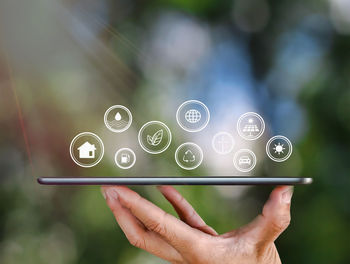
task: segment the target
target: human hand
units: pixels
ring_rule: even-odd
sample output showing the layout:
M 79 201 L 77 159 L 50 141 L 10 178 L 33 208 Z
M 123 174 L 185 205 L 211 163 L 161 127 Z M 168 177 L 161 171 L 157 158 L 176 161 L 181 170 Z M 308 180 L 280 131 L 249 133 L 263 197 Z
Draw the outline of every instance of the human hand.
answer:
M 185 199 L 179 194 L 175 188 L 168 186 L 160 186 L 159 190 L 172 205 L 178 214 L 180 219 L 168 214 L 154 204 L 143 198 L 135 192 L 126 187 L 113 186 L 102 188 L 103 194 L 118 223 L 131 244 L 172 263 L 191 264 L 217 264 L 276 264 L 281 263 L 274 241 L 288 226 L 290 222 L 290 205 L 294 187 L 284 186 L 276 187 L 272 192 L 261 213 L 257 218 L 247 225 L 219 236 L 213 228 L 208 226 Z

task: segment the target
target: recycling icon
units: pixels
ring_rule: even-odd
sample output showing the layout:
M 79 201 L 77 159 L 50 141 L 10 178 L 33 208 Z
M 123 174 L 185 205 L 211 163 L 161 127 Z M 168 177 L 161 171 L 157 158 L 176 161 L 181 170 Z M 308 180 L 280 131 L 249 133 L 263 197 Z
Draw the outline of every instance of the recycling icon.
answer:
M 183 161 L 187 163 L 191 162 L 195 162 L 196 158 L 196 157 L 190 149 L 186 150 L 183 156 Z
M 200 166 L 203 160 L 203 152 L 201 148 L 196 144 L 191 142 L 188 142 L 183 144 L 178 147 L 175 153 L 175 159 L 178 165 L 183 169 L 188 170 L 192 170 Z

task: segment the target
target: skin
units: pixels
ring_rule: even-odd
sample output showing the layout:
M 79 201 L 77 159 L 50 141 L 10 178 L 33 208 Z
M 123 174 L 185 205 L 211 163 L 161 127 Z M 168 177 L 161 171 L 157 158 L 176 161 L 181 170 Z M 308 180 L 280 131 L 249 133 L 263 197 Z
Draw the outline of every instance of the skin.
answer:
M 207 225 L 188 202 L 184 199 L 176 189 L 170 186 L 162 186 L 158 188 L 167 200 L 172 204 L 180 219 L 168 214 L 158 207 L 127 187 L 114 186 L 102 187 L 102 192 L 119 225 L 132 245 L 172 263 L 191 264 L 217 264 L 243 264 L 281 264 L 280 258 L 274 242 L 278 237 L 288 226 L 290 222 L 290 205 L 293 192 L 293 188 L 288 186 L 279 186 L 273 190 L 260 215 L 249 224 L 240 228 L 221 235 L 217 234 L 215 230 Z

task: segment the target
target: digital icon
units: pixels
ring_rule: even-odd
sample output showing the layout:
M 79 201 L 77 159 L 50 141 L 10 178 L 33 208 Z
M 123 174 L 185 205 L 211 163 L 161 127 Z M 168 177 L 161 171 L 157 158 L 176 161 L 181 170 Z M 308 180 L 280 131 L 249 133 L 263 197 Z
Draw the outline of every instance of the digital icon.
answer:
M 245 165 L 243 164 L 251 165 L 251 161 L 252 162 L 250 158 L 247 156 L 243 156 L 239 158 L 239 165 Z
M 195 155 L 193 153 L 189 148 L 188 150 L 186 150 L 183 156 L 182 160 L 186 163 L 190 163 L 195 161 L 196 159 Z
M 217 132 L 219 133 L 215 134 L 212 140 L 212 146 L 216 153 L 217 152 L 218 154 L 222 154 L 222 155 L 230 153 L 233 149 L 234 145 L 234 140 L 231 134 L 227 132 Z
M 84 144 L 79 147 L 78 148 L 79 154 L 79 158 L 84 158 L 93 159 L 95 158 L 95 154 L 96 148 L 94 144 L 90 144 L 87 140 Z
M 113 132 L 119 133 L 124 131 L 128 129 L 130 126 L 132 122 L 132 115 L 128 108 L 124 106 L 120 105 L 114 105 L 109 108 L 105 113 L 104 118 L 104 122 L 107 128 Z
M 74 137 L 70 145 L 70 155 L 73 161 L 79 166 L 87 168 L 92 167 L 98 164 L 102 160 L 104 153 L 104 146 L 102 141 L 96 134 L 89 132 L 83 132 Z
M 185 117 L 186 121 L 193 124 L 199 122 L 201 119 L 201 114 L 198 110 L 194 109 L 192 109 L 188 110 L 185 114 Z
M 266 148 L 266 152 L 270 159 L 276 162 L 282 162 L 286 160 L 291 156 L 292 152 L 292 145 L 289 139 L 284 136 L 279 135 L 271 138 L 267 143 Z
M 203 103 L 197 100 L 190 100 L 181 104 L 178 109 L 176 114 L 176 118 L 178 123 L 181 128 L 188 132 L 197 132 L 202 130 L 208 125 L 210 118 L 210 113 L 208 107 Z
M 133 150 L 129 148 L 122 148 L 118 150 L 115 155 L 115 162 L 118 167 L 122 169 L 129 169 L 134 166 L 134 165 L 136 162 L 136 156 Z
M 195 143 L 187 142 L 188 143 L 184 143 L 178 147 L 175 153 L 175 159 L 177 164 L 182 168 L 186 170 L 191 170 L 195 169 L 199 166 L 200 166 L 203 160 L 203 152 L 201 148 L 196 144 Z
M 172 138 L 171 132 L 169 128 L 163 123 L 159 121 L 150 121 L 142 126 L 139 132 L 138 136 L 138 140 L 141 147 L 147 152 L 153 154 L 158 154 L 164 152 L 169 146 L 171 142 Z
M 239 149 L 235 154 L 233 160 L 234 165 L 236 169 L 242 172 L 248 172 L 254 169 L 254 168 L 256 164 L 256 156 L 253 151 L 252 151 L 248 149 Z
M 149 135 L 147 135 L 147 143 L 153 146 L 155 146 L 159 145 L 163 138 L 163 129 L 160 129 L 151 136 Z
M 128 164 L 126 163 L 130 162 L 130 155 L 128 154 L 123 153 L 121 156 L 121 164 Z
M 264 132 L 265 128 L 265 123 L 263 119 L 259 114 L 253 112 L 249 112 L 244 114 L 239 118 L 237 125 L 238 134 L 243 138 L 247 140 L 255 140 L 259 138 Z

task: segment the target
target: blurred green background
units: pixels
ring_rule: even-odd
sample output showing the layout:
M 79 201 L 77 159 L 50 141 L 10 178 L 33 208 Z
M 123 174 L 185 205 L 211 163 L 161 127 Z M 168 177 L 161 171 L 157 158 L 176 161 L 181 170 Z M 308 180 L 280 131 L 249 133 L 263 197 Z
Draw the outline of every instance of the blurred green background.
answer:
M 212 111 L 213 121 L 211 128 L 234 129 L 236 118 L 243 112 L 253 109 L 262 114 L 268 124 L 268 135 L 280 133 L 289 137 L 295 146 L 293 158 L 282 170 L 267 161 L 260 163 L 259 175 L 285 175 L 314 177 L 312 186 L 297 186 L 293 200 L 291 227 L 278 239 L 277 244 L 283 263 L 299 263 L 336 264 L 349 263 L 350 211 L 349 201 L 350 181 L 350 15 L 350 3 L 346 0 L 310 1 L 224 0 L 115 1 L 101 0 L 24 1 L 0 0 L 0 250 L 0 263 L 54 263 L 165 263 L 148 254 L 130 246 L 106 206 L 98 187 L 41 187 L 35 182 L 38 176 L 74 176 L 121 175 L 113 163 L 113 154 L 120 144 L 134 144 L 138 126 L 149 119 L 166 119 L 176 132 L 173 110 L 185 99 L 196 98 L 204 100 Z M 254 218 L 260 211 L 272 187 L 179 187 L 180 192 L 193 204 L 203 218 L 220 233 L 236 228 Z M 81 169 L 74 165 L 68 154 L 69 143 L 74 135 L 84 130 L 92 130 L 101 134 L 105 142 L 109 142 L 103 162 L 92 169 Z M 118 103 L 128 105 L 135 116 L 134 129 L 124 138 L 118 139 L 104 128 L 101 118 L 108 106 Z M 173 161 L 174 146 L 162 156 L 139 159 L 141 164 L 151 164 L 149 172 L 156 171 L 160 176 L 175 171 L 182 174 Z M 137 191 L 169 212 L 175 213 L 154 187 L 137 187 Z M 175 142 L 180 143 L 184 136 L 178 136 Z M 203 166 L 202 173 L 211 168 Z M 208 140 L 203 136 L 199 141 Z

